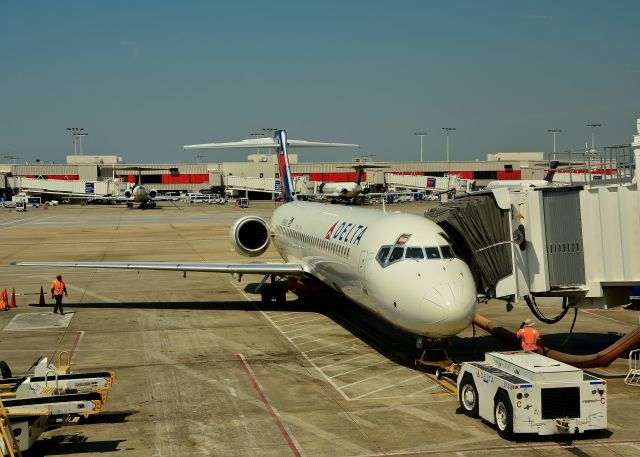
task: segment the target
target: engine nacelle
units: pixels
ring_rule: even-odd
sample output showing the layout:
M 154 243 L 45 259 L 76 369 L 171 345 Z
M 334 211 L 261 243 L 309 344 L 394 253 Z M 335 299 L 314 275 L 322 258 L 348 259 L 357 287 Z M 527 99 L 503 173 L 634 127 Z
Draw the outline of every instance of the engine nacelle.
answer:
M 131 190 L 127 190 L 124 192 L 124 196 L 127 198 L 131 198 L 132 197 L 132 193 Z
M 257 256 L 265 252 L 269 245 L 270 241 L 270 230 L 267 222 L 262 218 L 255 216 L 245 216 L 236 221 L 231 228 L 230 233 L 231 244 L 237 252 L 243 255 L 252 257 Z
M 155 190 L 150 190 L 148 195 L 149 195 L 150 198 L 153 199 L 156 197 L 157 193 L 157 191 Z

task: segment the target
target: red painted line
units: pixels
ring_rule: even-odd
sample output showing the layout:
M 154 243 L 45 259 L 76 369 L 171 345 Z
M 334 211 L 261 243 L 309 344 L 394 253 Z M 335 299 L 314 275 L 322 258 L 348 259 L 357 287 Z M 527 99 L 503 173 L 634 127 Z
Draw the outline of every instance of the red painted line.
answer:
M 72 359 L 73 361 L 73 357 L 76 351 L 80 341 L 84 333 L 84 331 L 78 331 L 77 330 L 75 339 L 71 350 L 69 353 L 70 362 Z
M 236 358 L 241 362 L 243 368 L 249 377 L 253 386 L 275 422 L 290 448 L 294 456 L 298 457 L 302 457 L 302 452 L 298 445 L 290 433 L 289 433 L 276 410 L 272 406 L 259 382 L 256 377 L 253 371 L 242 354 L 236 354 Z
M 378 454 L 372 454 L 361 457 L 403 457 L 455 453 L 467 453 L 512 450 L 531 450 L 547 448 L 557 448 L 566 449 L 586 447 L 597 447 L 628 444 L 635 445 L 640 443 L 640 440 L 609 440 L 605 441 L 601 440 L 591 441 L 573 441 L 565 443 L 558 442 L 546 443 L 538 443 L 518 445 L 511 445 L 455 449 L 446 449 L 432 450 Z M 567 435 L 567 439 L 571 440 L 571 435 Z
M 634 326 L 633 325 L 635 324 L 632 324 L 613 318 L 601 315 L 595 312 L 588 310 L 580 310 L 583 312 L 590 315 L 609 320 L 626 325 Z

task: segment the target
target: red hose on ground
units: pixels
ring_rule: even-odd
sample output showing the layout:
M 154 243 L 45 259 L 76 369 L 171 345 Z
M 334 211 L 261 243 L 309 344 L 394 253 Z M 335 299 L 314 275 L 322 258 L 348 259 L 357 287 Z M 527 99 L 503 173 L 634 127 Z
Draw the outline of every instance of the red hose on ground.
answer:
M 579 368 L 586 368 L 607 367 L 616 359 L 620 356 L 626 353 L 640 343 L 640 327 L 636 327 L 630 331 L 614 343 L 603 350 L 593 354 L 581 355 L 568 354 L 541 346 L 539 347 L 538 352 L 543 355 Z M 483 316 L 476 314 L 473 321 L 474 324 L 493 335 L 507 342 L 519 345 L 519 341 L 514 332 L 506 328 L 496 325 L 491 321 Z

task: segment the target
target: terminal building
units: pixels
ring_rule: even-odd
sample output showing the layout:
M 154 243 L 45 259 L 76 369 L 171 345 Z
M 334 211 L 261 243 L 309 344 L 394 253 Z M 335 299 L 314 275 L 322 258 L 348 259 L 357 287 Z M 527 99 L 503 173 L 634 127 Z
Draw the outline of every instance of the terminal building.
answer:
M 121 157 L 115 155 L 95 156 L 68 156 L 65 164 L 36 163 L 28 164 L 0 164 L 0 195 L 9 200 L 14 193 L 26 192 L 31 194 L 53 192 L 76 192 L 85 188 L 83 183 L 117 182 L 132 185 L 138 182 L 156 190 L 160 194 L 176 194 L 203 192 L 221 193 L 226 190 L 245 192 L 252 198 L 270 199 L 278 190 L 278 168 L 275 154 L 250 154 L 245 162 L 149 164 L 124 164 Z M 395 162 L 370 162 L 367 157 L 353 159 L 349 162 L 299 162 L 297 154 L 289 154 L 294 179 L 319 182 L 339 182 L 356 181 L 356 171 L 348 168 L 363 163 L 385 166 L 365 171 L 363 180 L 369 188 L 382 192 L 399 185 L 397 180 L 388 179 L 392 176 L 412 176 L 417 177 L 406 184 L 408 190 L 427 189 L 426 178 L 431 177 L 455 177 L 470 181 L 480 188 L 495 180 L 541 179 L 548 167 L 542 152 L 525 153 L 509 152 L 488 154 L 487 161 Z M 421 186 L 419 177 L 425 177 L 425 183 Z M 91 183 L 91 189 L 98 195 L 95 185 Z

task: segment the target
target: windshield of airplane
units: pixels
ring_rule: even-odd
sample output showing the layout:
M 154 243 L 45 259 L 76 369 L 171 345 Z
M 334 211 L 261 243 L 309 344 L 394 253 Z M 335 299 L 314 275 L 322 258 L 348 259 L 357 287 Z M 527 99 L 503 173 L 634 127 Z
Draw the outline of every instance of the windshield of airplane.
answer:
M 396 245 L 387 245 L 381 247 L 376 255 L 376 259 L 381 266 L 385 267 L 391 264 L 404 259 L 422 260 L 425 259 L 429 260 L 436 259 L 451 259 L 457 256 L 450 245 L 432 246 L 427 247 Z

